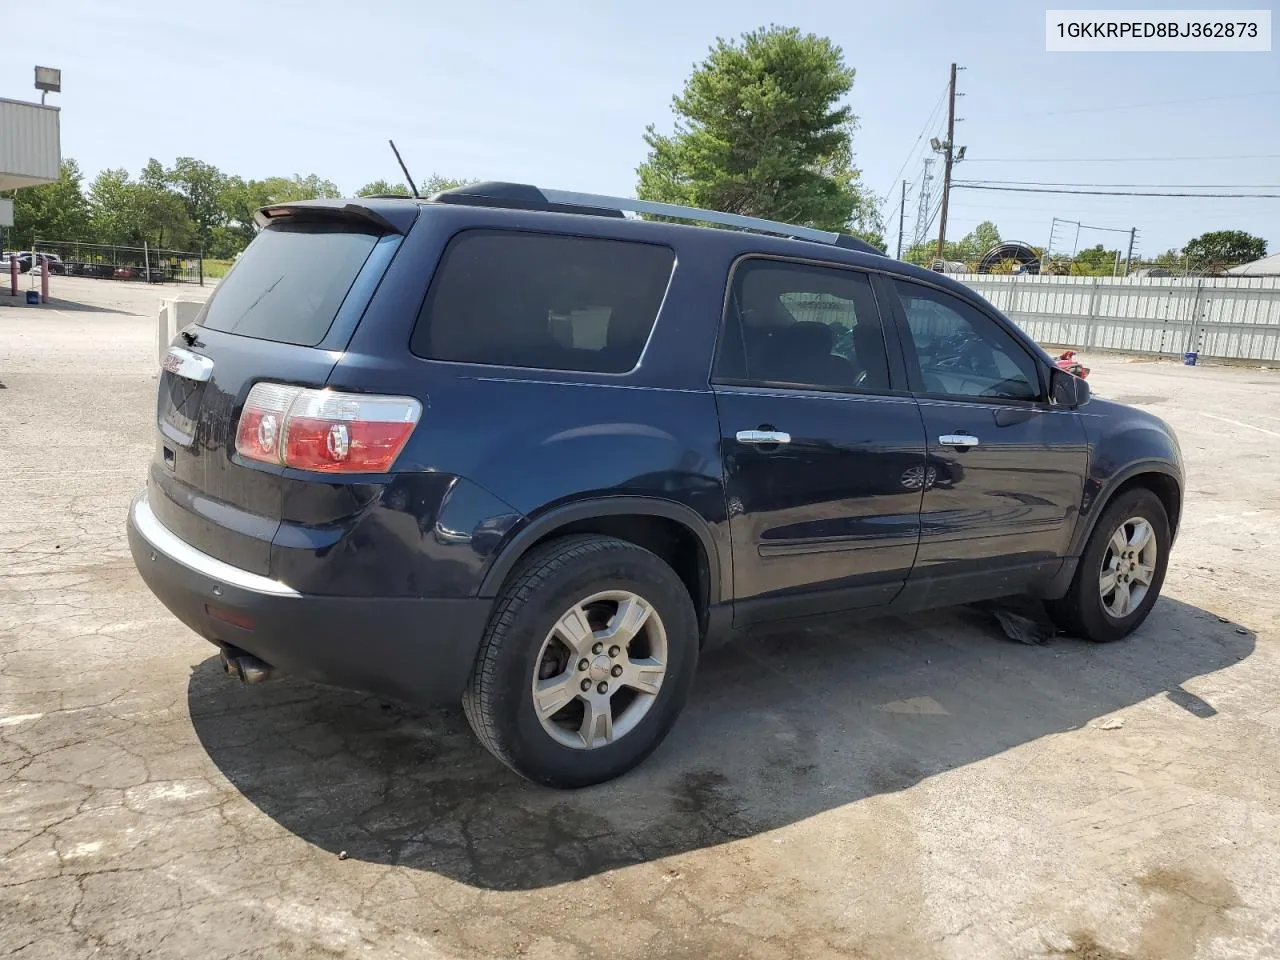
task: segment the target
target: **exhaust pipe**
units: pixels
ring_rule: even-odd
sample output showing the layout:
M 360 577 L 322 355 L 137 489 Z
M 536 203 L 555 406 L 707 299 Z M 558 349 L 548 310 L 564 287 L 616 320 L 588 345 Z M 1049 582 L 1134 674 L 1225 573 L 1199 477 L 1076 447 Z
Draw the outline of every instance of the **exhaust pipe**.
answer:
M 252 655 L 234 648 L 223 647 L 220 658 L 224 670 L 229 676 L 246 684 L 257 684 L 281 678 L 282 674 L 278 669 Z

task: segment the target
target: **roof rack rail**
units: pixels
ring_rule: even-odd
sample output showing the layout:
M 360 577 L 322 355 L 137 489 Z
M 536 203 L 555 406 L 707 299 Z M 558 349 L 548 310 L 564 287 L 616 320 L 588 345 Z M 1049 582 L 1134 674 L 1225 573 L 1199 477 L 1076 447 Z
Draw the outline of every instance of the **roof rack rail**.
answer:
M 586 193 L 539 188 L 530 185 L 501 182 L 483 182 L 443 191 L 429 198 L 440 202 L 502 206 L 621 217 L 623 211 L 717 224 L 752 231 L 829 244 L 883 256 L 881 251 L 865 241 L 847 234 L 741 215 L 667 203 Z

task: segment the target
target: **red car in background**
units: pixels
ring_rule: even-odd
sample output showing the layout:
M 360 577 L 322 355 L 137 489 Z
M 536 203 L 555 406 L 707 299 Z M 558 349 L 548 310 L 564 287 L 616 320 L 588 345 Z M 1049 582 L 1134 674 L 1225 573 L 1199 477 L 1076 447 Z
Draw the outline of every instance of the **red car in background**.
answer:
M 1075 359 L 1077 355 L 1076 351 L 1070 350 L 1066 350 L 1053 361 L 1057 367 L 1082 379 L 1087 379 L 1090 369 Z

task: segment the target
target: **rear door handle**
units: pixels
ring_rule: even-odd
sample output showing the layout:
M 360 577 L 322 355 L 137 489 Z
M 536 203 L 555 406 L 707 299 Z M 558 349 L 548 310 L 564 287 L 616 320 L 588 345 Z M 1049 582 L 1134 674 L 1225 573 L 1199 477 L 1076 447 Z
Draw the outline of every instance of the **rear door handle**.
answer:
M 941 445 L 946 446 L 965 448 L 977 446 L 980 443 L 978 438 L 970 435 L 958 434 L 949 434 L 939 436 L 938 440 Z
M 768 430 L 743 430 L 736 433 L 736 439 L 739 443 L 761 445 L 787 444 L 791 442 L 791 435 L 785 432 Z

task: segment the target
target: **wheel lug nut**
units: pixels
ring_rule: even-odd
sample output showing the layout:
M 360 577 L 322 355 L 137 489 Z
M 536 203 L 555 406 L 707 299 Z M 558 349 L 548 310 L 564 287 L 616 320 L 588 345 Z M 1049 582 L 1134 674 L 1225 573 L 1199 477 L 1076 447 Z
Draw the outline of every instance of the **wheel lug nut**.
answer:
M 587 671 L 590 665 L 589 661 L 585 657 L 579 661 L 578 666 L 579 671 Z
M 602 681 L 598 684 L 597 688 L 597 692 L 601 694 L 607 693 L 609 688 L 607 682 Z
M 623 673 L 623 669 L 621 665 L 615 665 L 611 670 L 611 675 L 615 677 L 619 677 Z
M 616 646 L 609 647 L 609 655 L 611 658 L 615 658 L 619 655 L 621 651 L 620 647 Z
M 583 679 L 581 683 L 580 687 L 583 692 L 589 691 L 591 687 L 591 681 L 588 679 Z
M 597 642 L 593 645 L 592 650 L 593 653 L 598 655 L 598 654 L 602 653 L 604 648 L 602 643 Z

